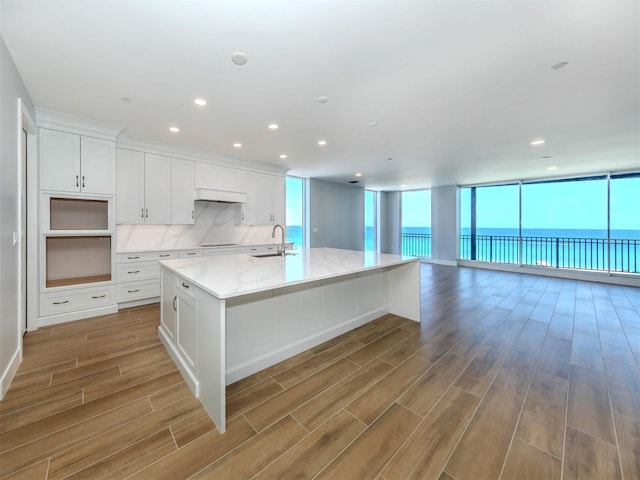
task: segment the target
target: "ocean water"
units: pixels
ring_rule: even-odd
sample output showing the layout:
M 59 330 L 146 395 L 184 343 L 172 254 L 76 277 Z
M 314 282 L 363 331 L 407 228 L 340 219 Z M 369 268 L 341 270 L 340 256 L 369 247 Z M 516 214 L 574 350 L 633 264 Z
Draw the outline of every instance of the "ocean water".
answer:
M 611 271 L 640 273 L 640 230 L 611 230 L 612 245 L 608 246 L 606 230 L 523 229 L 522 263 L 526 265 L 606 271 L 611 267 Z M 519 264 L 520 258 L 517 229 L 493 228 L 478 228 L 475 260 Z M 419 234 L 414 237 L 402 236 L 402 254 L 430 258 L 432 245 L 430 227 L 402 227 L 402 234 Z M 461 259 L 471 259 L 470 238 L 470 229 L 461 228 L 460 249 Z M 302 226 L 287 226 L 287 242 L 294 242 L 299 249 L 302 244 Z M 365 249 L 371 251 L 374 247 L 373 227 L 365 227 Z

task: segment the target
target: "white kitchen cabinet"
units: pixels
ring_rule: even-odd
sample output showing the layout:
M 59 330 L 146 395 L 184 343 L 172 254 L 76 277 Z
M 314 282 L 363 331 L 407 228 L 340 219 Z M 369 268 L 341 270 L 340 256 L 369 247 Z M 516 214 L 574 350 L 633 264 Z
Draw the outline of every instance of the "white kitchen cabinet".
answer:
M 195 199 L 194 176 L 194 162 L 180 159 L 172 158 L 171 161 L 171 224 L 193 224 L 195 221 L 194 217 Z
M 195 373 L 197 354 L 197 324 L 196 287 L 188 282 L 178 278 L 176 286 L 176 328 L 177 332 L 176 339 L 176 345 L 186 361 L 187 365 L 193 374 Z
M 160 269 L 158 263 L 159 260 L 178 258 L 179 256 L 177 251 L 157 251 L 153 252 L 143 252 L 121 253 L 117 255 L 116 279 L 117 279 L 116 299 L 119 304 L 125 304 L 129 302 L 136 302 L 136 305 L 154 302 L 160 295 Z
M 101 194 L 116 194 L 116 171 L 115 142 L 63 132 L 41 128 L 39 132 L 40 152 L 39 157 L 40 189 L 47 190 Z
M 117 166 L 117 210 L 116 217 L 117 223 L 134 223 L 167 224 L 171 223 L 171 158 L 123 149 L 118 149 Z
M 246 172 L 247 203 L 241 204 L 239 223 L 245 225 L 267 225 L 284 224 L 285 220 L 285 180 L 284 176 Z
M 165 332 L 171 341 L 171 342 L 175 344 L 176 332 L 177 297 L 176 294 L 176 276 L 170 272 L 164 271 L 161 277 L 161 289 L 162 293 L 161 308 L 161 327 Z

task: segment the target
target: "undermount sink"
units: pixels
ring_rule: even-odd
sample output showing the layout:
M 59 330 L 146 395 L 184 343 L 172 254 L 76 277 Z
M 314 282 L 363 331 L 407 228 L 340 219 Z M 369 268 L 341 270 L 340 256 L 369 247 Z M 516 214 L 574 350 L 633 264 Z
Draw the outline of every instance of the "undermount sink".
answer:
M 268 252 L 270 253 L 261 253 L 253 254 L 250 256 L 257 258 L 277 257 L 282 256 L 280 253 Z M 293 255 L 297 255 L 297 252 L 285 252 L 285 256 Z

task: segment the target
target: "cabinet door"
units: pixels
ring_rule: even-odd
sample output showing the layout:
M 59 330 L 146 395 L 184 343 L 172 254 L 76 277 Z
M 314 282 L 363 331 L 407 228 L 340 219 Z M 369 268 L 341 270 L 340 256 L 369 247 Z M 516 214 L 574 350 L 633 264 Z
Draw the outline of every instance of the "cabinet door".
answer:
M 195 374 L 195 368 L 197 356 L 197 313 L 195 301 L 187 296 L 178 291 L 177 296 L 177 345 L 191 369 Z
M 144 194 L 145 202 L 144 209 L 146 223 L 161 224 L 167 224 L 171 223 L 171 158 L 152 154 L 145 154 L 144 183 Z
M 39 168 L 40 188 L 46 190 L 80 192 L 80 136 L 41 128 L 39 132 Z
M 242 225 L 254 225 L 259 224 L 258 211 L 259 198 L 258 197 L 258 185 L 259 175 L 251 172 L 243 172 L 243 191 L 246 191 L 247 195 L 247 201 L 241 204 L 240 213 L 240 217 L 238 223 Z
M 117 149 L 117 182 L 116 205 L 116 223 L 144 223 L 144 153 L 123 149 Z
M 176 334 L 176 318 L 177 308 L 176 285 L 176 276 L 168 271 L 164 270 L 161 273 L 161 323 L 164 329 L 172 341 L 175 342 Z
M 286 221 L 286 206 L 285 197 L 286 189 L 284 176 L 273 176 L 271 184 L 272 186 L 271 196 L 272 200 L 271 204 L 272 206 L 272 223 L 284 225 Z
M 194 163 L 191 161 L 172 158 L 171 161 L 171 224 L 194 224 L 194 203 L 195 199 L 194 180 Z
M 116 194 L 116 165 L 115 142 L 107 140 L 97 139 L 89 137 L 81 137 L 81 177 L 80 181 L 81 191 L 87 193 L 112 194 Z

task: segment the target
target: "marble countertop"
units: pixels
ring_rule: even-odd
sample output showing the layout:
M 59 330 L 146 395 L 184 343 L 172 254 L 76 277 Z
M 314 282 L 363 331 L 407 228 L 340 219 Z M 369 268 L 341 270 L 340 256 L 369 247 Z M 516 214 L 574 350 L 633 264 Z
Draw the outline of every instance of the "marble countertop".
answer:
M 305 283 L 381 268 L 417 261 L 418 257 L 413 257 L 329 248 L 313 248 L 305 250 L 296 250 L 293 255 L 257 258 L 247 254 L 167 260 L 159 261 L 160 265 L 201 288 L 219 299 L 225 299 Z
M 116 254 L 125 254 L 146 252 L 169 251 L 180 251 L 202 249 L 230 249 L 254 247 L 274 246 L 279 246 L 280 242 L 275 243 L 244 244 L 237 244 L 227 243 L 215 244 L 211 243 L 207 244 L 198 244 L 189 246 L 171 247 L 161 248 L 163 247 L 154 247 L 142 249 L 122 249 L 117 251 Z M 292 244 L 286 242 L 287 248 L 291 248 Z

